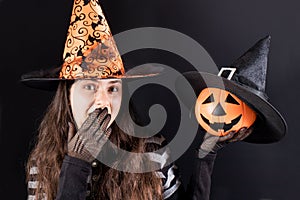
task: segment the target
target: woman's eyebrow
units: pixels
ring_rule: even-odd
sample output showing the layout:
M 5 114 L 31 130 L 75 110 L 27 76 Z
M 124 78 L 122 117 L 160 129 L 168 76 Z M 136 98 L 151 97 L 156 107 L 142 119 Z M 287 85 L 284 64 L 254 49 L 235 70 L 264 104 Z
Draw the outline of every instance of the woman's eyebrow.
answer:
M 113 80 L 108 82 L 111 84 L 118 83 L 122 84 L 121 83 L 121 80 Z

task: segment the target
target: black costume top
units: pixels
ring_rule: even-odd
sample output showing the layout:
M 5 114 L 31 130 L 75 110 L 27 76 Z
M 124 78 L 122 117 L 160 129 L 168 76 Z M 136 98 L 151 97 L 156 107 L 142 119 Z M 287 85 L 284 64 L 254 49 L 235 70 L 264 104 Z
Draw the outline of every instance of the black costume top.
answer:
M 173 200 L 178 199 L 190 199 L 209 200 L 211 181 L 211 176 L 213 169 L 214 161 L 217 155 L 210 153 L 203 158 L 199 158 L 197 153 L 196 155 L 192 174 L 186 190 L 184 188 L 180 178 L 180 174 L 174 162 L 164 167 L 156 173 L 162 179 L 163 187 L 163 199 Z M 99 180 L 99 168 L 100 162 L 96 160 L 91 163 L 66 155 L 63 161 L 60 174 L 59 182 L 59 186 L 56 198 L 58 200 L 81 200 L 98 199 L 96 198 L 93 185 Z M 30 180 L 28 183 L 28 200 L 36 200 L 34 194 L 38 184 L 35 178 L 38 172 L 36 167 L 33 167 L 30 171 Z M 161 162 L 165 163 L 165 159 L 169 159 L 164 152 L 165 156 L 157 154 L 159 158 L 154 160 L 157 162 Z M 155 140 L 151 140 L 153 143 Z

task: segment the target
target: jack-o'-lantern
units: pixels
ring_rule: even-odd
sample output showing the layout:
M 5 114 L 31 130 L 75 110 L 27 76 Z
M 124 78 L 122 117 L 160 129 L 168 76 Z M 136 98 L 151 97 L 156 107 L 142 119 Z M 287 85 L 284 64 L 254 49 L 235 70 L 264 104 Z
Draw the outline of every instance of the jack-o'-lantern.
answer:
M 249 128 L 254 122 L 256 118 L 256 113 L 246 104 L 233 94 L 225 90 L 217 88 L 206 88 L 202 90 L 197 99 L 195 107 L 195 114 L 198 122 L 208 133 L 219 136 L 223 136 L 227 134 L 232 131 L 238 131 L 240 128 L 245 127 Z

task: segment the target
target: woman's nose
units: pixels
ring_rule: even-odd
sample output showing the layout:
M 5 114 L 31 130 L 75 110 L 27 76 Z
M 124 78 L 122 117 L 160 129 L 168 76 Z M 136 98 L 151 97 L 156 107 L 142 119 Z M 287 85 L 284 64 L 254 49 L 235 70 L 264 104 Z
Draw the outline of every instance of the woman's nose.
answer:
M 98 108 L 104 109 L 106 107 L 108 109 L 108 113 L 111 114 L 111 100 L 109 96 L 106 92 L 102 91 L 97 91 L 95 94 L 95 107 Z

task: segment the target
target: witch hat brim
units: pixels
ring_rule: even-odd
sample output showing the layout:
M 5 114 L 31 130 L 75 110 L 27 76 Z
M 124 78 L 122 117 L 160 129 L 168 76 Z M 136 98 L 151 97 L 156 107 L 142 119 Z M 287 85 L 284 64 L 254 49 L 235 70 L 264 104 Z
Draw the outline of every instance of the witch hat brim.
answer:
M 277 109 L 273 106 L 264 98 L 259 94 L 255 93 L 255 92 L 252 88 L 241 85 L 222 77 L 212 74 L 204 72 L 193 72 L 189 72 L 183 73 L 183 77 L 189 81 L 194 90 L 196 94 L 199 94 L 204 88 L 211 87 L 223 89 L 228 91 L 234 94 L 252 108 L 258 115 L 257 119 L 255 123 L 254 130 L 244 141 L 251 143 L 272 143 L 280 141 L 285 135 L 287 131 L 287 125 L 284 119 Z M 186 105 L 193 106 L 190 102 L 184 102 Z M 180 94 L 180 88 L 177 87 L 177 92 L 178 90 Z M 180 82 L 180 78 L 176 81 Z
M 56 90 L 59 83 L 59 82 L 64 81 L 69 81 L 71 80 L 58 78 L 61 71 L 61 66 L 58 67 L 54 67 L 47 69 L 43 69 L 35 71 L 30 72 L 22 75 L 21 78 L 20 82 L 29 87 L 43 90 L 52 91 Z M 144 65 L 137 66 L 129 70 L 123 75 L 111 77 L 106 77 L 106 79 L 109 78 L 132 79 L 144 78 L 151 77 L 159 75 L 162 75 L 164 71 L 164 67 L 153 64 L 142 64 Z M 94 79 L 92 78 L 86 78 L 89 79 Z M 73 79 L 72 81 L 76 80 L 77 79 Z M 82 79 L 84 78 L 79 78 Z

